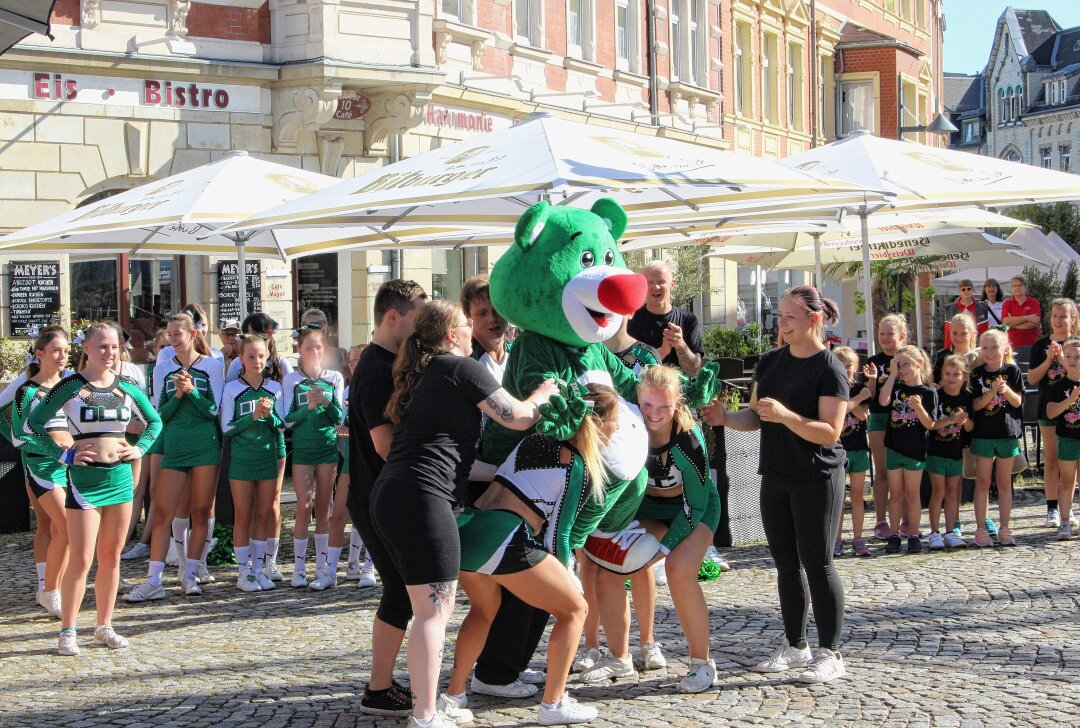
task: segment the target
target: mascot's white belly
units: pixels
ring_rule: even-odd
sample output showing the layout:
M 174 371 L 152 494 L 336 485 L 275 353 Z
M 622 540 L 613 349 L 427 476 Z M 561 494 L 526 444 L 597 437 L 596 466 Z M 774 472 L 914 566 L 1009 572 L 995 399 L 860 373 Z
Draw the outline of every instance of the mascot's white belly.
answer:
M 639 408 L 620 397 L 619 426 L 612 440 L 601 452 L 605 464 L 615 477 L 620 480 L 629 480 L 636 477 L 645 465 L 649 450 L 648 435 Z M 611 375 L 606 371 L 591 370 L 582 374 L 577 380 L 581 385 L 593 384 L 613 386 Z

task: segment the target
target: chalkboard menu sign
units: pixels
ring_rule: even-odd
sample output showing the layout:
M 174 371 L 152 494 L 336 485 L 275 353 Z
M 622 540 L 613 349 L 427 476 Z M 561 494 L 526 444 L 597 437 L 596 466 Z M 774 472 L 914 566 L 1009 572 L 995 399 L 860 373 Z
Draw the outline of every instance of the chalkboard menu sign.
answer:
M 19 336 L 27 335 L 31 327 L 35 325 L 41 326 L 53 322 L 59 315 L 61 298 L 60 287 L 60 263 L 55 261 L 43 262 L 13 262 L 9 264 L 10 283 L 9 290 L 10 324 L 10 335 Z
M 218 276 L 218 324 L 229 319 L 238 319 L 240 315 L 239 296 L 239 278 L 238 271 L 239 265 L 237 261 L 223 261 L 219 263 Z M 261 312 L 261 262 L 257 261 L 246 261 L 246 314 Z

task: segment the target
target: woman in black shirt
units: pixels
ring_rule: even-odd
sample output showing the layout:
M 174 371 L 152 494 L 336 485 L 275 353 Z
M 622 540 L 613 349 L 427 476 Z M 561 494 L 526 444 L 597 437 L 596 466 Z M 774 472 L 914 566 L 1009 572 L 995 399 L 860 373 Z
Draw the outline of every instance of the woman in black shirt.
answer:
M 843 364 L 822 344 L 821 329 L 838 321 L 838 307 L 809 285 L 790 289 L 780 302 L 780 327 L 786 345 L 761 357 L 748 410 L 728 414 L 721 405 L 703 408 L 702 415 L 708 424 L 746 431 L 761 429 L 760 459 L 762 520 L 772 556 L 777 568 L 780 603 L 786 639 L 770 658 L 754 668 L 762 672 L 778 672 L 801 667 L 800 682 L 821 683 L 844 676 L 846 671 L 838 650 L 844 609 L 843 588 L 832 562 L 832 544 L 839 525 L 844 497 L 844 454 L 839 444 L 850 388 Z M 806 642 L 807 581 L 819 635 L 820 649 L 813 655 Z
M 415 316 L 415 332 L 402 343 L 394 365 L 394 391 L 386 411 L 395 427 L 387 461 L 373 487 L 371 505 L 374 525 L 389 552 L 391 564 L 405 584 L 415 617 L 408 648 L 411 688 L 416 697 L 410 725 L 453 726 L 443 718 L 465 719 L 467 711 L 444 701 L 436 715 L 436 695 L 446 625 L 453 609 L 460 563 L 460 546 L 453 508 L 467 482 L 480 432 L 481 411 L 510 429 L 526 430 L 539 419 L 538 407 L 558 391 L 554 379 L 543 382 L 524 403 L 509 395 L 481 363 L 471 359 L 472 324 L 457 305 L 443 299 L 427 303 Z

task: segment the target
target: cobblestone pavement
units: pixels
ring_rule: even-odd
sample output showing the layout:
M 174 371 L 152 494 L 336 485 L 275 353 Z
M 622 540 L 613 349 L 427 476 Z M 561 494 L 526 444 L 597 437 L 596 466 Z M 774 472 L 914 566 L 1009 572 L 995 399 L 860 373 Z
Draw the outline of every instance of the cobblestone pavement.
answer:
M 705 587 L 710 606 L 718 681 L 713 690 L 693 697 L 674 694 L 674 683 L 685 669 L 686 657 L 667 590 L 661 586 L 657 628 L 672 667 L 602 687 L 573 686 L 575 697 L 602 707 L 596 726 L 667 725 L 979 726 L 1080 725 L 1080 542 L 1058 543 L 1042 522 L 1045 512 L 1032 491 L 1015 513 L 1019 547 L 885 558 L 878 544 L 871 559 L 845 558 L 838 563 L 848 599 L 843 653 L 848 662 L 849 678 L 823 686 L 801 687 L 790 677 L 763 676 L 747 670 L 782 639 L 771 561 L 762 545 L 728 552 L 737 569 Z M 115 624 L 132 641 L 129 650 L 114 652 L 90 646 L 92 612 L 83 611 L 80 658 L 55 656 L 57 624 L 33 603 L 29 537 L 0 536 L 0 726 L 12 726 L 308 726 L 403 725 L 403 720 L 365 718 L 357 710 L 369 659 L 370 627 L 378 590 L 361 591 L 351 584 L 320 593 L 288 589 L 248 596 L 235 590 L 232 569 L 215 569 L 219 581 L 199 597 L 180 597 L 172 568 L 167 573 L 167 601 L 119 607 Z M 535 720 L 536 700 L 509 702 L 470 696 L 480 726 L 531 724 Z M 125 577 L 141 578 L 146 562 L 124 563 Z M 451 638 L 464 611 L 458 606 Z

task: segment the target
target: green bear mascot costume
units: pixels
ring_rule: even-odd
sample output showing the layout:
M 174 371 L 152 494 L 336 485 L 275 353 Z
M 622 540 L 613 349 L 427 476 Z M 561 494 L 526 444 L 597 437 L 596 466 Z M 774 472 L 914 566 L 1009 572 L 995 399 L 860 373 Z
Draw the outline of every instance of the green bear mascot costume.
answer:
M 619 331 L 623 317 L 636 311 L 644 301 L 647 285 L 644 277 L 627 269 L 616 244 L 628 224 L 626 213 L 616 201 L 606 198 L 598 200 L 590 210 L 550 205 L 545 201 L 531 206 L 516 224 L 514 245 L 495 263 L 490 280 L 491 303 L 505 318 L 523 330 L 514 343 L 502 384 L 511 395 L 523 399 L 548 377 L 582 385 L 596 383 L 613 386 L 624 400 L 636 401 L 637 377 L 601 343 Z M 572 535 L 572 547 L 581 547 L 591 531 L 597 528 L 610 534 L 630 525 L 644 491 L 648 435 L 636 406 L 620 406 L 619 430 L 602 455 L 612 477 L 604 504 L 590 502 L 579 517 Z M 479 458 L 490 463 L 501 464 L 526 433 L 512 431 L 490 420 L 484 430 Z

